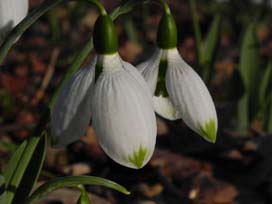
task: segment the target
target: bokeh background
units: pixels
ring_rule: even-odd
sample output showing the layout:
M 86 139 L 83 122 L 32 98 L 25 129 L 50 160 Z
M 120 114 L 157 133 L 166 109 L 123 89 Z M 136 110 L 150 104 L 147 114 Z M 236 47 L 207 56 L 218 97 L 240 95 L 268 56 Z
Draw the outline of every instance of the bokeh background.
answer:
M 90 123 L 87 133 L 81 140 L 70 145 L 64 149 L 53 149 L 49 146 L 46 160 L 39 181 L 41 183 L 51 178 L 70 175 L 93 175 L 111 179 L 127 187 L 132 193 L 129 197 L 104 188 L 90 186 L 87 189 L 94 204 L 272 204 L 272 67 L 269 63 L 272 59 L 272 3 L 268 1 L 232 0 L 227 1 L 199 0 L 195 5 L 204 41 L 211 27 L 214 18 L 220 11 L 221 15 L 220 33 L 211 68 L 211 77 L 207 84 L 215 102 L 219 119 L 218 139 L 216 144 L 210 144 L 186 127 L 182 121 L 170 122 L 157 116 L 158 132 L 156 150 L 150 163 L 141 170 L 132 170 L 116 164 L 105 155 L 99 146 Z M 83 3 L 71 3 L 58 6 L 45 15 L 30 28 L 16 43 L 1 66 L 0 81 L 0 169 L 4 169 L 10 157 L 20 143 L 28 137 L 46 107 L 53 93 L 61 81 L 73 59 L 92 34 L 92 29 L 98 14 L 95 9 Z M 162 12 L 161 6 L 155 4 L 138 5 L 131 13 L 119 17 L 116 23 L 119 40 L 119 51 L 123 59 L 135 65 L 151 56 L 156 46 L 156 31 Z M 251 22 L 256 22 L 256 41 L 251 59 L 258 55 L 259 64 L 255 68 L 260 77 L 250 81 L 252 87 L 259 87 L 263 81 L 268 80 L 264 91 L 268 99 L 264 106 L 258 105 L 258 109 L 248 120 L 248 126 L 242 130 L 238 127 L 245 119 L 238 116 L 243 105 L 241 100 L 248 88 L 243 82 L 243 73 L 239 72 L 243 55 L 243 44 Z M 178 48 L 183 58 L 201 74 L 203 68 L 198 62 L 193 22 L 188 0 L 168 0 L 177 24 L 179 33 Z M 63 189 L 50 194 L 41 203 L 71 204 L 76 202 L 79 192 L 72 189 Z M 110 0 L 100 0 L 108 11 L 112 11 L 121 2 Z M 30 0 L 30 11 L 39 6 L 42 0 Z M 252 100 L 257 101 L 261 91 L 256 88 Z M 88 64 L 88 58 L 83 66 Z

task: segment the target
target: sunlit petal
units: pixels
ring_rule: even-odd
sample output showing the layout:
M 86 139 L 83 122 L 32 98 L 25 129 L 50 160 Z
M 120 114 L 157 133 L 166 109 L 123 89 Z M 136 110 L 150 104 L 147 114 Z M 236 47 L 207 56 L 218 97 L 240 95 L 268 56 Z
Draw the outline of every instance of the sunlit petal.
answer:
M 125 64 L 116 53 L 118 57 L 114 63 L 108 64 L 103 64 L 104 70 L 96 82 L 93 100 L 92 102 L 93 118 L 93 126 L 99 142 L 106 153 L 115 161 L 125 166 L 132 168 L 142 168 L 150 159 L 154 150 L 156 138 L 156 121 L 151 99 L 151 95 L 146 83 L 142 77 L 132 65 Z M 116 62 L 119 67 L 107 67 L 113 64 L 116 66 Z M 133 73 L 137 76 L 131 74 Z
M 214 143 L 216 139 L 217 129 L 217 117 L 215 107 L 213 101 L 209 92 L 207 88 L 204 83 L 198 75 L 181 57 L 176 49 L 172 49 L 168 51 L 168 68 L 166 76 L 166 84 L 170 99 L 174 105 L 181 115 L 183 120 L 189 127 L 209 141 Z

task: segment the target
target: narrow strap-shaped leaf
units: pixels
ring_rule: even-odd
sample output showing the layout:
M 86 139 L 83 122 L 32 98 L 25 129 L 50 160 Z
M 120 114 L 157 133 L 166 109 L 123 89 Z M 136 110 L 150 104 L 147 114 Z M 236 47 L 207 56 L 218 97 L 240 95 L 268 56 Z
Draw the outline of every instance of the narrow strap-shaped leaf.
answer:
M 196 42 L 197 54 L 197 58 L 198 60 L 201 59 L 201 55 L 202 37 L 200 26 L 198 14 L 196 6 L 196 4 L 195 0 L 188 0 L 189 5 L 192 19 L 193 23 L 194 33 Z
M 219 45 L 221 26 L 221 15 L 219 14 L 217 14 L 212 23 L 209 31 L 206 38 L 204 43 L 200 60 L 200 65 L 202 66 L 203 70 L 203 77 L 206 82 L 209 82 L 213 71 L 212 69 L 214 64 L 215 57 L 217 52 L 218 45 Z
M 36 147 L 38 143 L 40 138 L 38 137 L 32 137 L 28 140 L 27 141 L 26 146 L 20 158 L 20 159 L 15 168 L 8 184 L 7 185 L 7 204 L 12 203 L 15 193 L 20 183 L 26 169 L 32 157 Z
M 241 133 L 241 134 L 245 136 L 249 127 L 248 104 L 248 96 L 245 92 L 244 94 L 238 102 L 237 113 L 237 131 Z
M 259 45 L 256 33 L 256 25 L 257 24 L 253 23 L 248 26 L 248 27 L 242 42 L 241 54 L 239 69 L 241 73 L 245 86 L 247 94 L 249 98 L 249 108 L 248 106 L 249 112 L 249 116 L 250 120 L 252 120 L 256 113 L 258 109 L 259 103 L 258 105 L 258 100 L 256 100 L 258 89 L 258 83 L 257 83 L 260 79 L 261 74 L 260 67 L 260 56 Z
M 7 202 L 6 199 L 6 193 L 5 180 L 4 176 L 0 175 L 0 204 L 5 204 Z
M 265 102 L 268 96 L 270 90 L 271 92 L 272 88 L 272 60 L 268 65 L 263 75 L 260 86 L 259 91 L 259 103 L 261 107 L 263 107 L 265 106 Z
M 47 141 L 47 137 L 46 133 L 43 133 L 43 134 L 37 145 L 32 157 L 23 176 L 17 189 L 16 190 L 15 195 L 13 201 L 13 203 L 19 203 L 23 201 L 27 198 L 37 179 L 40 173 L 45 157 L 46 153 Z
M 40 141 L 43 137 L 41 137 L 44 128 L 47 123 L 49 116 L 49 112 L 48 109 L 40 120 L 39 123 L 34 131 L 33 135 L 36 135 L 34 136 L 29 138 L 24 142 L 26 143 L 24 148 L 22 148 L 21 157 L 18 157 L 18 160 L 13 160 L 17 163 L 12 164 L 11 167 L 12 174 L 8 176 L 10 182 L 6 183 L 7 189 L 7 204 L 9 204 L 13 201 L 16 191 L 18 188 L 26 171 L 28 166 L 33 158 L 35 158 L 34 153 L 36 152 L 36 148 Z M 33 174 L 34 179 L 37 176 L 34 171 Z
M 27 142 L 28 141 L 24 141 L 17 149 L 10 159 L 8 164 L 5 170 L 4 171 L 4 176 L 6 181 L 6 185 L 8 185 L 12 176 L 16 170 L 17 165 L 21 157 L 23 152 L 24 152 Z
M 128 195 L 130 193 L 127 189 L 120 185 L 112 181 L 103 178 L 91 176 L 69 176 L 71 177 L 67 177 L 57 178 L 47 182 L 41 186 L 36 190 L 32 193 L 28 200 L 28 203 L 32 203 L 37 201 L 42 197 L 47 194 L 58 189 L 68 187 L 76 187 L 81 184 L 82 185 L 96 185 L 105 187 L 113 189 L 120 192 Z
M 268 99 L 268 104 L 267 109 L 265 113 L 266 114 L 265 121 L 265 129 L 267 133 L 271 134 L 272 132 L 272 90 L 270 90 L 270 93 Z

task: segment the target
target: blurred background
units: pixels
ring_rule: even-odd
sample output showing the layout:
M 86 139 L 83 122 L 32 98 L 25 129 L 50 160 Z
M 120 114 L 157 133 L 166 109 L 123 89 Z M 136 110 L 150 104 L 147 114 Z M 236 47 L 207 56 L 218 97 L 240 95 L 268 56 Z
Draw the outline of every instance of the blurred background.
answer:
M 94 204 L 272 204 L 272 5 L 272 1 L 234 0 L 198 0 L 194 6 L 185 0 L 167 0 L 178 25 L 178 47 L 181 55 L 204 79 L 215 101 L 219 119 L 219 128 L 217 144 L 210 144 L 193 132 L 181 121 L 170 122 L 157 116 L 158 132 L 156 150 L 150 163 L 141 170 L 132 170 L 116 164 L 105 155 L 98 144 L 90 122 L 87 133 L 81 140 L 70 145 L 65 149 L 53 149 L 49 147 L 45 164 L 39 182 L 60 176 L 73 175 L 93 175 L 111 179 L 127 187 L 132 193 L 129 197 L 101 187 L 87 187 Z M 10 157 L 20 143 L 29 136 L 54 92 L 64 76 L 77 53 L 91 36 L 94 23 L 98 15 L 97 11 L 84 3 L 71 3 L 55 7 L 34 24 L 16 43 L 1 66 L 0 81 L 0 169 L 5 168 Z M 138 5 L 133 11 L 120 17 L 115 21 L 119 39 L 119 52 L 123 59 L 135 65 L 151 56 L 155 48 L 157 26 L 163 12 L 160 6 L 156 4 Z M 66 204 L 75 203 L 79 194 L 78 190 L 65 189 L 53 192 L 43 199 L 42 203 Z M 110 13 L 121 1 L 100 0 Z M 29 0 L 30 11 L 39 6 L 42 0 Z M 202 38 L 200 42 L 195 41 L 195 33 L 200 31 Z M 200 24 L 194 22 L 195 16 Z M 85 65 L 90 61 L 86 58 Z

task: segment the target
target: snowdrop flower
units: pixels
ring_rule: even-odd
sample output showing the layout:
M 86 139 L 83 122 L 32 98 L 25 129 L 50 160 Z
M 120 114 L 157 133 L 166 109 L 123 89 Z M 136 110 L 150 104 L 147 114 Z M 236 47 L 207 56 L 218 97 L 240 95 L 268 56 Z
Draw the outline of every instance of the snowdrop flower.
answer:
M 117 37 L 115 32 L 113 23 L 107 15 L 101 15 L 96 22 L 94 29 L 94 43 L 95 49 L 98 54 L 89 67 L 79 70 L 65 85 L 55 105 L 51 115 L 51 132 L 54 142 L 57 147 L 66 145 L 79 139 L 86 131 L 90 118 L 92 118 L 93 127 L 100 145 L 107 155 L 120 164 L 132 168 L 142 168 L 150 159 L 154 151 L 156 139 L 156 120 L 152 102 L 152 96 L 144 79 L 134 66 L 122 60 L 117 52 Z M 110 32 L 106 32 L 100 33 L 106 29 Z M 111 42 L 107 40 L 111 38 Z
M 177 43 L 177 32 L 175 22 L 171 13 L 166 13 L 162 18 L 159 26 L 157 40 L 159 48 L 155 52 L 151 58 L 145 62 L 141 63 L 137 67 L 146 80 L 153 95 L 153 102 L 155 110 L 160 116 L 170 120 L 174 120 L 182 118 L 185 123 L 193 130 L 210 142 L 215 142 L 217 131 L 217 116 L 214 104 L 210 94 L 204 83 L 198 75 L 180 56 L 176 47 Z
M 14 27 L 27 15 L 28 9 L 28 0 L 0 0 L 0 36 L 3 35 L 4 35 L 8 32 Z

